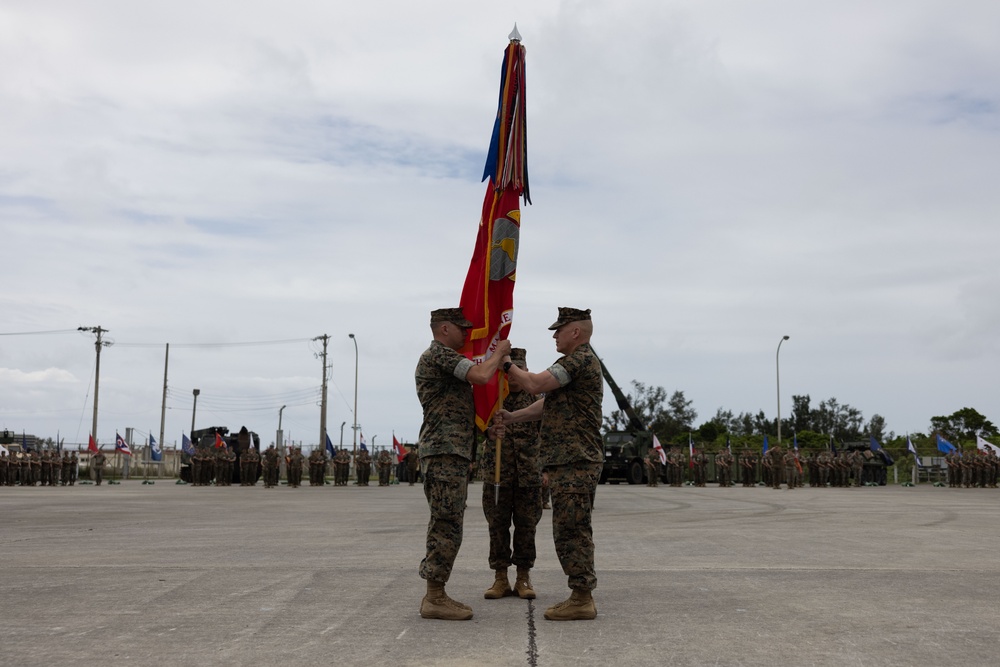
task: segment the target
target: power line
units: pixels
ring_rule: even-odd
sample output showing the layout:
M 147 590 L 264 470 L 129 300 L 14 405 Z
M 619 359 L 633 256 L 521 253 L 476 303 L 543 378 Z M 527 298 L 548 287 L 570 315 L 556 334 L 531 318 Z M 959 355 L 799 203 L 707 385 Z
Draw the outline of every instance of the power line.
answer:
M 170 343 L 171 347 L 182 348 L 210 348 L 233 347 L 246 347 L 306 343 L 313 339 L 307 338 L 300 339 L 290 339 L 267 341 L 241 342 L 221 343 Z M 126 343 L 116 342 L 116 347 L 163 347 L 166 343 Z
M 10 336 L 33 335 L 63 334 L 70 333 L 76 333 L 78 329 L 70 329 L 68 330 L 55 330 L 43 331 L 21 332 L 8 332 L 0 333 L 0 336 Z

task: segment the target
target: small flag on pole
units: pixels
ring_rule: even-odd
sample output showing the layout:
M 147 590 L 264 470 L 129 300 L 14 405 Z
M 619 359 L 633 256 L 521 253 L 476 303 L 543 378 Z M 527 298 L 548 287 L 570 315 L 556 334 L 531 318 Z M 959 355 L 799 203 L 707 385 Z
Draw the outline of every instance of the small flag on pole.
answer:
M 131 457 L 132 453 L 128 445 L 124 440 L 121 435 L 116 432 L 116 441 L 115 448 L 117 452 L 120 452 Z
M 88 451 L 92 453 L 98 453 L 98 447 L 93 435 L 89 435 Z
M 362 431 L 361 431 L 360 436 L 360 449 L 367 452 L 367 446 L 365 438 Z
M 403 446 L 393 433 L 393 446 L 396 453 L 397 459 L 397 464 L 403 461 L 406 455 L 406 453 Z
M 182 433 L 182 452 L 188 455 L 193 455 L 196 453 L 192 442 L 187 435 Z
M 331 458 L 336 454 L 331 438 L 327 432 L 326 437 L 325 449 Z
M 906 440 L 907 446 L 907 450 L 913 455 L 914 461 L 917 467 L 923 467 L 920 462 L 919 456 L 915 447 L 908 435 L 907 434 Z

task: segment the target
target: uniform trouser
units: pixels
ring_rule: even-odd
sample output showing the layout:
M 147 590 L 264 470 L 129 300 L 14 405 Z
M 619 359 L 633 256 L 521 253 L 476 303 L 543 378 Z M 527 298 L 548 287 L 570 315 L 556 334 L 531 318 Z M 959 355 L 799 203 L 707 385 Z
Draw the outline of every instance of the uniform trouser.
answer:
M 379 470 L 379 481 L 380 485 L 389 485 L 390 477 L 390 467 L 384 467 Z
M 571 464 L 547 467 L 552 497 L 553 535 L 556 552 L 571 589 L 586 591 L 592 591 L 597 585 L 592 524 L 593 495 L 596 490 L 603 463 L 579 462 Z
M 434 455 L 421 458 L 421 465 L 424 481 L 424 492 L 428 502 L 430 513 L 426 542 L 426 554 L 420 564 L 419 573 L 422 578 L 430 581 L 447 582 L 462 542 L 464 513 L 467 495 L 469 460 L 455 455 Z
M 520 568 L 532 569 L 536 556 L 535 537 L 537 525 L 542 515 L 542 486 L 529 487 L 505 485 L 499 486 L 499 504 L 495 503 L 496 497 L 494 484 L 488 482 L 483 484 L 482 506 L 488 525 L 490 542 L 489 551 L 489 565 L 492 570 L 506 569 L 511 565 Z M 511 524 L 513 524 L 513 544 L 511 538 Z

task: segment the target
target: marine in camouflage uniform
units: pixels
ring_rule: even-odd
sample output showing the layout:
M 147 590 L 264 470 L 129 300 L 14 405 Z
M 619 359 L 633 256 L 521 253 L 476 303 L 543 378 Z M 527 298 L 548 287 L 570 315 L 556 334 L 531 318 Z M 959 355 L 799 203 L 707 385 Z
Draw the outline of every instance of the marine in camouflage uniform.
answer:
M 277 485 L 278 481 L 279 467 L 279 455 L 273 444 L 265 451 L 263 458 L 264 478 L 265 488 L 271 488 Z
M 545 398 L 514 413 L 500 411 L 503 424 L 540 420 L 540 461 L 547 475 L 552 494 L 553 534 L 556 552 L 572 592 L 570 598 L 547 609 L 544 615 L 547 620 L 585 620 L 595 618 L 597 612 L 592 593 L 597 584 L 594 560 L 595 551 L 592 526 L 593 499 L 603 466 L 602 419 L 603 379 L 600 362 L 589 344 L 593 330 L 590 311 L 560 307 L 558 320 L 548 328 L 554 331 L 557 352 L 564 355 L 546 370 L 536 374 L 521 370 L 515 366 L 504 367 L 531 394 L 545 394 Z
M 377 463 L 376 463 L 378 472 L 379 486 L 389 486 L 391 470 L 393 464 L 392 460 L 392 456 L 388 450 L 382 450 L 377 457 Z
M 653 487 L 657 487 L 660 475 L 660 469 L 661 463 L 658 451 L 651 446 L 647 454 L 647 486 Z
M 371 457 L 367 449 L 363 449 L 357 453 L 355 460 L 355 468 L 357 480 L 357 484 L 361 486 L 368 486 L 371 469 Z
M 91 468 L 94 472 L 95 484 L 99 486 L 103 480 L 103 473 L 106 460 L 105 454 L 100 450 L 91 457 Z
M 467 620 L 473 618 L 471 608 L 450 598 L 444 591 L 462 542 L 469 469 L 475 443 L 475 408 L 471 383 L 484 384 L 494 376 L 510 347 L 509 341 L 500 340 L 491 356 L 478 365 L 457 352 L 464 344 L 472 323 L 466 320 L 460 308 L 433 310 L 430 322 L 433 340 L 418 362 L 415 371 L 416 392 L 424 414 L 418 441 L 425 495 L 430 513 L 426 539 L 426 552 L 419 568 L 420 577 L 427 581 L 427 591 L 421 603 L 420 612 L 421 617 L 448 620 Z
M 716 471 L 718 482 L 720 487 L 732 487 L 732 468 L 734 459 L 730 450 L 727 448 L 719 452 L 715 457 Z
M 483 594 L 487 600 L 516 595 L 523 599 L 534 599 L 536 595 L 530 580 L 530 572 L 536 557 L 535 535 L 542 513 L 542 480 L 538 457 L 538 421 L 513 424 L 506 427 L 501 443 L 499 493 L 496 489 L 496 453 L 495 438 L 487 438 L 480 467 L 483 484 L 482 504 L 489 531 L 489 566 L 495 573 L 495 583 Z M 510 391 L 503 404 L 503 409 L 512 412 L 529 406 L 538 399 L 522 389 L 513 376 L 508 376 Z M 512 362 L 520 368 L 526 369 L 526 352 L 521 348 L 513 348 L 510 355 Z M 513 590 L 509 584 L 508 569 L 512 563 L 516 568 L 516 581 Z M 513 543 L 511 532 L 513 524 Z

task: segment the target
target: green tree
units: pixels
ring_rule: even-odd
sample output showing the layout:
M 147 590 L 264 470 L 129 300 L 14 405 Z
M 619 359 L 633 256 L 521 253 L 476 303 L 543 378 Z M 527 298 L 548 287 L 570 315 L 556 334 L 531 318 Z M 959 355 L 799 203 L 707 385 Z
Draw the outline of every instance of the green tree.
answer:
M 997 435 L 997 429 L 995 425 L 973 408 L 965 407 L 948 416 L 937 416 L 931 418 L 931 432 L 940 432 L 946 439 L 975 440 L 976 436 L 992 437 Z

